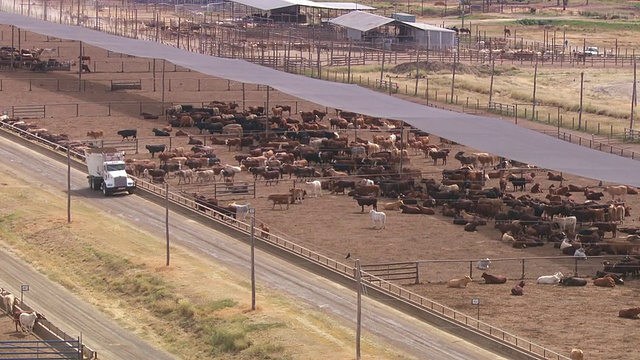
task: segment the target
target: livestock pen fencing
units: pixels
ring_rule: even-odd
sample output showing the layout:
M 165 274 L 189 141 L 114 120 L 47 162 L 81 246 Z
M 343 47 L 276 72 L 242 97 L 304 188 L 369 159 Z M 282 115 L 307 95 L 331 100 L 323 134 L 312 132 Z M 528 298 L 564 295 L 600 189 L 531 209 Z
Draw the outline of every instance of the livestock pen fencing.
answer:
M 562 255 L 555 257 L 537 257 L 501 258 L 489 259 L 491 263 L 488 269 L 484 270 L 477 266 L 482 259 L 420 260 L 405 262 L 378 264 L 363 264 L 361 268 L 380 279 L 397 283 L 414 284 L 422 283 L 443 284 L 453 278 L 469 275 L 474 281 L 481 281 L 480 276 L 485 271 L 491 274 L 502 275 L 512 280 L 535 280 L 540 276 L 552 274 L 559 271 L 568 276 L 584 277 L 588 278 L 594 276 L 596 272 L 602 270 L 604 261 L 616 262 L 625 257 L 621 255 L 597 256 L 583 258 Z M 545 246 L 554 246 L 551 242 Z
M 461 331 L 468 337 L 473 337 L 479 342 L 489 342 L 500 347 L 507 352 L 517 352 L 523 356 L 534 359 L 538 358 L 564 360 L 568 357 L 498 328 L 417 294 L 395 283 L 365 272 L 361 272 L 362 284 L 368 292 L 375 292 L 392 301 L 400 308 L 413 313 L 420 313 L 420 317 L 441 323 L 446 322 L 453 331 Z M 214 227 L 232 229 L 242 234 L 248 239 L 252 229 L 250 223 L 217 212 L 204 206 L 204 210 L 196 210 L 201 206 L 192 199 L 175 192 L 167 192 L 166 187 L 135 179 L 139 190 L 162 199 L 167 198 L 172 205 L 207 218 Z M 288 255 L 307 261 L 323 271 L 326 276 L 349 279 L 352 283 L 356 278 L 356 269 L 319 253 L 301 246 L 275 234 L 269 234 L 269 237 L 255 236 L 256 242 L 265 246 L 271 246 Z M 16 135 L 21 139 L 28 140 L 35 145 L 51 151 L 52 156 L 61 160 L 67 157 L 67 149 L 0 121 L 0 128 L 9 134 Z M 84 169 L 84 154 L 70 150 L 74 168 Z
M 0 358 L 5 359 L 19 359 L 23 358 L 49 360 L 69 359 L 80 360 L 98 359 L 97 352 L 83 344 L 81 337 L 72 337 L 55 325 L 46 319 L 38 319 L 33 329 L 33 333 L 41 340 L 20 340 L 0 341 Z M 19 305 L 13 307 L 20 311 L 35 311 L 30 307 L 24 301 L 20 301 Z M 4 302 L 2 303 L 3 310 L 10 316 Z

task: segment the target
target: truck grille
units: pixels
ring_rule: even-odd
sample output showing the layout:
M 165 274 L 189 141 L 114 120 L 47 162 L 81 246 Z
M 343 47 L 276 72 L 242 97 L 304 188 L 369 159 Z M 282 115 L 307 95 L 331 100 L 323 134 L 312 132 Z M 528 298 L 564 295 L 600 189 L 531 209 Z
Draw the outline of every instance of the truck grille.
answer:
M 115 187 L 126 187 L 127 185 L 127 177 L 115 177 L 114 179 L 114 183 Z

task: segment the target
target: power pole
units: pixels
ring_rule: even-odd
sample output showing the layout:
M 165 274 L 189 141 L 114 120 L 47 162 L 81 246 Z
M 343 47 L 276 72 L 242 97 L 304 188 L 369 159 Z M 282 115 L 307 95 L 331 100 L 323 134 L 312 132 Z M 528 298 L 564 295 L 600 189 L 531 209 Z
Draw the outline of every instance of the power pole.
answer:
M 536 103 L 536 94 L 537 80 L 537 76 L 538 62 L 536 59 L 536 62 L 534 70 L 534 78 L 533 95 L 532 114 L 532 118 L 535 119 Z
M 490 83 L 489 96 L 489 106 L 491 105 L 492 101 L 492 96 L 494 79 L 495 63 L 495 58 L 492 62 L 492 66 Z
M 356 360 L 361 360 L 361 351 L 360 347 L 361 339 L 361 314 L 362 300 L 361 302 L 362 294 L 362 287 L 361 276 L 360 259 L 355 259 L 356 267 L 356 275 L 357 297 L 357 317 L 356 340 Z
M 581 128 L 582 117 L 583 109 L 583 92 L 584 76 L 584 72 L 581 72 L 580 77 L 581 75 L 580 90 L 580 98 L 579 113 L 578 126 L 578 130 L 582 129 Z
M 637 67 L 637 63 L 634 59 L 634 73 L 633 82 L 632 95 L 631 104 L 630 125 L 630 131 L 634 130 L 633 129 L 634 115 L 634 109 L 637 104 L 637 73 L 636 71 Z M 632 139 L 633 138 L 633 134 L 631 134 Z

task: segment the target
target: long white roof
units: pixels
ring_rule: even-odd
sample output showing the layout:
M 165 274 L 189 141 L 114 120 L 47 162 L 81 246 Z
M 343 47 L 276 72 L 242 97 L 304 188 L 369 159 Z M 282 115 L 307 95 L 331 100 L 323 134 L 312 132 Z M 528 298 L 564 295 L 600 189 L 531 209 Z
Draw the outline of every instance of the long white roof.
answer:
M 82 41 L 93 46 L 138 57 L 164 59 L 177 65 L 209 75 L 244 83 L 268 85 L 282 92 L 325 106 L 347 110 L 376 117 L 402 120 L 424 131 L 453 140 L 476 149 L 553 170 L 609 182 L 640 187 L 640 167 L 637 161 L 576 145 L 539 133 L 500 119 L 461 113 L 428 107 L 354 85 L 336 83 L 287 73 L 264 67 L 241 60 L 220 58 L 186 51 L 158 43 L 121 37 L 81 27 L 53 23 L 9 13 L 0 12 L 0 23 L 17 26 L 21 29 L 63 39 Z
M 354 11 L 347 14 L 329 20 L 329 23 L 365 32 L 396 21 L 395 19 L 360 11 Z
M 308 0 L 231 0 L 232 2 L 266 11 L 294 6 L 302 6 L 316 8 L 343 10 L 372 10 L 376 8 L 355 3 L 323 2 L 316 2 Z

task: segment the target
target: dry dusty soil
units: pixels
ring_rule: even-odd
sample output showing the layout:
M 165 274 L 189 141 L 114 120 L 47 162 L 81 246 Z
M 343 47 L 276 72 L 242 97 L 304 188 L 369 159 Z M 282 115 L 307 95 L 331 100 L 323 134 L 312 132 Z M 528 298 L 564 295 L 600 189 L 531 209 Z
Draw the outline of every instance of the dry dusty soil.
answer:
M 410 290 L 466 313 L 475 314 L 477 309 L 471 305 L 471 298 L 481 298 L 480 318 L 487 322 L 567 355 L 571 348 L 578 347 L 584 350 L 589 359 L 627 359 L 640 333 L 636 322 L 616 317 L 619 309 L 639 306 L 637 280 L 628 280 L 626 285 L 613 288 L 599 288 L 590 283 L 585 287 L 564 287 L 534 284 L 536 277 L 560 271 L 567 274 L 575 271 L 573 260 L 564 256 L 551 244 L 533 248 L 516 249 L 502 242 L 491 221 L 474 232 L 465 232 L 437 211 L 435 216 L 402 214 L 395 211 L 386 211 L 388 219 L 385 230 L 374 230 L 366 208 L 364 213 L 351 197 L 326 192 L 319 198 L 306 197 L 301 204 L 293 204 L 287 209 L 273 208 L 266 196 L 275 193 L 283 193 L 293 186 L 292 180 L 286 179 L 277 185 L 267 186 L 262 180 L 256 183 L 256 197 L 220 199 L 221 203 L 235 201 L 255 206 L 258 221 L 268 224 L 271 231 L 332 258 L 343 260 L 347 252 L 365 264 L 429 260 L 468 260 L 457 262 L 425 262 L 420 265 L 420 284 L 406 284 Z M 152 73 L 102 73 L 82 74 L 92 91 L 51 91 L 51 84 L 25 91 L 30 79 L 57 78 L 66 83 L 75 76 L 65 73 L 2 73 L 3 83 L 1 109 L 16 105 L 50 104 L 56 115 L 32 121 L 52 131 L 69 134 L 73 139 L 84 139 L 88 130 L 103 130 L 107 139 L 119 140 L 115 131 L 127 128 L 137 128 L 140 139 L 140 153 L 127 155 L 137 159 L 150 158 L 144 144 L 168 144 L 168 138 L 151 137 L 151 128 L 167 125 L 164 120 L 143 120 L 136 106 L 117 105 L 117 101 L 151 102 L 160 100 L 160 92 L 143 85 L 143 91 L 104 91 L 104 79 L 151 79 Z M 181 83 L 184 90 L 167 92 L 166 102 L 187 103 L 208 102 L 212 100 L 241 101 L 240 84 L 231 84 L 228 92 L 226 81 L 213 79 L 191 72 L 170 72 L 167 76 L 174 84 Z M 451 157 L 447 166 L 434 166 L 431 160 L 410 150 L 410 168 L 422 170 L 422 178 L 442 179 L 442 170 L 459 168 L 459 162 Z M 479 277 L 480 271 L 469 265 L 484 257 L 494 259 L 489 271 L 507 276 L 510 280 L 505 285 L 484 285 Z M 104 50 L 87 47 L 85 53 L 91 55 L 93 61 L 103 61 L 118 68 L 123 60 L 127 66 L 135 62 L 147 64 L 150 60 L 126 58 L 106 58 Z M 320 107 L 271 90 L 270 102 L 295 105 L 299 110 L 325 109 Z M 112 101 L 111 116 L 105 115 L 105 105 L 92 110 L 80 110 L 80 116 L 76 116 L 76 107 L 58 105 L 58 104 Z M 552 257 L 548 259 L 527 260 L 524 267 L 525 297 L 510 296 L 510 289 L 523 272 L 523 263 L 519 258 Z M 589 277 L 602 268 L 602 259 L 591 259 L 579 263 L 578 273 Z M 469 274 L 472 269 L 474 281 L 465 289 L 452 289 L 443 284 L 449 279 Z M 636 209 L 640 209 L 640 197 L 630 194 L 625 201 L 633 209 L 623 225 L 630 226 L 638 224 Z M 223 163 L 237 164 L 233 157 L 238 153 L 220 145 L 214 145 L 215 152 Z M 265 92 L 252 85 L 247 97 L 248 104 L 265 102 Z M 598 187 L 598 181 L 564 174 L 568 184 Z M 546 170 L 531 169 L 543 190 L 558 182 L 547 181 Z M 71 42 L 55 42 L 70 59 L 76 44 Z M 211 91 L 193 91 L 197 79 L 216 89 Z M 199 191 L 207 193 L 207 187 L 191 185 L 179 189 L 189 192 Z M 451 153 L 478 151 L 459 145 L 451 145 Z M 171 136 L 172 146 L 186 146 L 186 138 Z M 254 183 L 251 174 L 243 173 L 236 177 L 236 181 Z M 33 46 L 46 46 L 52 43 L 37 43 L 38 36 L 28 34 Z M 586 201 L 581 193 L 572 195 L 576 202 Z M 372 133 L 358 131 L 357 136 L 371 138 Z M 167 182 L 177 187 L 177 179 L 170 177 Z M 485 186 L 497 186 L 497 180 L 492 179 Z M 439 143 L 437 136 L 432 136 L 431 143 Z M 197 128 L 182 129 L 197 134 Z M 351 140 L 356 134 L 352 131 L 348 133 Z M 298 181 L 296 187 L 307 186 Z M 529 195 L 541 197 L 547 194 Z

